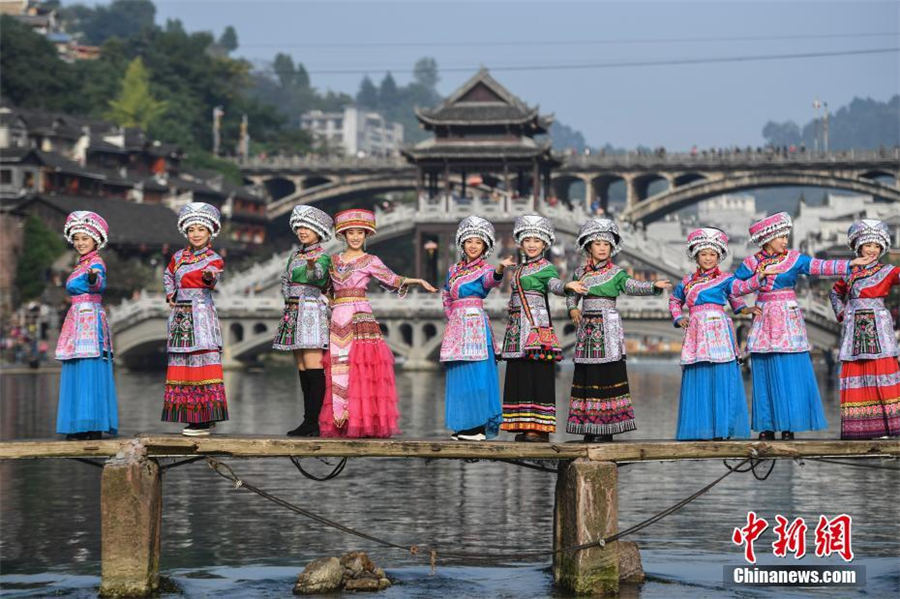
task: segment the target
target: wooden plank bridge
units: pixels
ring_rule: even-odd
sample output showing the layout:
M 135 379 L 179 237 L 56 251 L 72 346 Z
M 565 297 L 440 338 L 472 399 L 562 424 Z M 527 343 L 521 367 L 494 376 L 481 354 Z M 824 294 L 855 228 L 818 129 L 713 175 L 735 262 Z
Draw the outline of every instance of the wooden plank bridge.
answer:
M 374 439 L 332 439 L 218 435 L 196 438 L 173 435 L 140 434 L 135 437 L 87 441 L 30 440 L 0 442 L 0 459 L 105 458 L 101 486 L 101 597 L 145 597 L 157 591 L 162 519 L 162 472 L 158 458 L 225 457 L 240 458 L 297 457 L 363 457 L 504 460 L 552 460 L 561 462 L 557 477 L 553 540 L 554 546 L 553 571 L 555 583 L 581 594 L 617 594 L 620 580 L 619 561 L 625 551 L 637 555 L 635 547 L 627 548 L 622 540 L 575 551 L 561 550 L 610 538 L 618 532 L 617 464 L 644 461 L 727 459 L 760 459 L 900 457 L 900 438 L 857 441 L 822 440 L 766 441 L 745 440 L 684 442 L 668 441 L 639 441 L 596 444 L 562 443 L 467 442 L 443 440 Z

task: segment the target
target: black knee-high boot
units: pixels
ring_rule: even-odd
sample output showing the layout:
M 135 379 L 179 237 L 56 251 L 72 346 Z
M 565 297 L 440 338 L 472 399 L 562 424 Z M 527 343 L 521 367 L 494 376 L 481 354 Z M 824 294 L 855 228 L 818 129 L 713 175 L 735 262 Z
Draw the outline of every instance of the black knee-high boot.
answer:
M 310 427 L 310 423 L 309 419 L 311 395 L 310 390 L 310 381 L 307 370 L 298 370 L 304 404 L 304 418 L 301 424 L 287 433 L 288 436 L 305 436 L 307 431 Z M 315 423 L 317 429 L 317 420 Z
M 308 412 L 304 419 L 311 424 L 310 432 L 303 436 L 319 436 L 320 433 L 318 423 L 320 413 L 323 405 L 326 385 L 324 369 L 309 369 L 307 373 L 309 384 L 309 394 L 310 400 L 307 408 Z

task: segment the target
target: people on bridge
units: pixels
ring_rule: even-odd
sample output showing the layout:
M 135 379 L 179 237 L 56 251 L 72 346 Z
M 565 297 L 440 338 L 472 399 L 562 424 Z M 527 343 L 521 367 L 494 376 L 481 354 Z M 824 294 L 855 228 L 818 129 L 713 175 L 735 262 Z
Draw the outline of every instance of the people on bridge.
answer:
M 536 214 L 518 216 L 514 221 L 513 237 L 522 255 L 522 262 L 514 267 L 507 323 L 501 350 L 501 357 L 507 361 L 503 397 L 501 430 L 516 432 L 515 441 L 546 442 L 556 426 L 555 362 L 562 359 L 562 350 L 552 324 L 547 297 L 548 292 L 563 296 L 567 290 L 583 294 L 587 291 L 583 283 L 574 281 L 564 285 L 556 268 L 544 255 L 556 239 L 551 220 Z
M 113 369 L 113 348 L 107 316 L 102 304 L 102 296 L 107 284 L 106 264 L 98 253 L 107 244 L 109 228 L 106 221 L 98 214 L 88 211 L 75 211 L 68 215 L 64 227 L 64 237 L 75 249 L 78 256 L 75 267 L 65 282 L 66 293 L 70 296 L 71 304 L 64 321 L 56 349 L 56 359 L 62 361 L 57 418 L 57 432 L 66 435 L 66 440 L 100 440 L 104 431 L 111 435 L 118 434 L 118 404 Z
M 831 303 L 838 321 L 842 323 L 840 391 L 842 439 L 868 439 L 900 435 L 900 368 L 898 364 L 898 348 L 893 329 L 893 319 L 884 302 L 892 287 L 900 284 L 900 268 L 876 261 L 888 251 L 891 241 L 890 231 L 884 222 L 870 219 L 853 222 L 848 232 L 848 244 L 857 256 L 874 258 L 869 264 L 853 266 L 850 273 L 836 283 L 831 292 Z
M 444 311 L 448 321 L 441 347 L 440 360 L 446 366 L 445 389 L 445 420 L 454 440 L 478 441 L 497 436 L 502 416 L 498 372 L 495 359 L 495 348 L 488 316 L 482 302 L 492 289 L 499 286 L 503 279 L 505 269 L 514 265 L 515 261 L 510 257 L 504 258 L 496 268 L 485 261 L 495 247 L 495 230 L 492 223 L 475 215 L 464 218 L 459 224 L 455 238 L 460 261 L 450 267 L 442 293 Z
M 753 223 L 749 229 L 751 241 L 762 249 L 745 259 L 734 275 L 743 280 L 751 280 L 767 268 L 778 274 L 758 295 L 757 304 L 762 310 L 761 315 L 753 320 L 746 345 L 750 353 L 753 388 L 752 407 L 752 429 L 760 432 L 759 439 L 770 440 L 775 439 L 775 431 L 782 431 L 781 439 L 794 439 L 794 432 L 825 429 L 827 424 L 810 356 L 810 347 L 803 317 L 798 305 L 794 289 L 799 275 L 835 277 L 849 273 L 851 265 L 867 265 L 873 258 L 856 257 L 853 261 L 816 259 L 794 250 L 788 250 L 788 237 L 793 226 L 790 216 L 782 211 Z
M 759 308 L 750 307 L 739 297 L 760 289 L 764 283 L 763 272 L 745 281 L 719 269 L 719 262 L 726 257 L 728 250 L 728 237 L 722 230 L 709 227 L 695 230 L 687 236 L 687 252 L 698 264 L 696 271 L 684 277 L 671 293 L 668 307 L 676 325 L 685 329 L 681 358 L 683 370 L 676 437 L 680 440 L 718 440 L 730 438 L 747 438 L 750 433 L 746 396 L 737 360 L 738 348 L 732 319 L 723 310 L 727 302 L 735 313 L 747 311 L 760 314 Z
M 429 292 L 438 292 L 434 287 L 422 279 L 407 278 L 393 273 L 377 256 L 364 252 L 366 238 L 376 232 L 375 214 L 370 210 L 350 209 L 334 215 L 335 233 L 346 242 L 346 250 L 332 256 L 329 274 L 333 291 L 329 354 L 325 361 L 326 394 L 319 420 L 320 434 L 324 437 L 389 437 L 399 432 L 397 425 L 398 417 L 393 354 L 385 342 L 366 295 L 366 286 L 373 277 L 384 287 L 404 295 L 410 286 L 417 285 Z
M 635 419 L 627 376 L 624 337 L 622 322 L 616 309 L 616 297 L 621 294 L 640 296 L 657 295 L 672 287 L 668 280 L 638 281 L 610 261 L 621 249 L 621 236 L 618 226 L 610 219 L 594 217 L 585 223 L 578 232 L 577 243 L 586 256 L 584 264 L 575 270 L 573 280 L 581 282 L 586 289 L 584 295 L 571 291 L 566 293 L 566 303 L 569 315 L 577 327 L 574 357 L 574 369 L 566 431 L 571 434 L 584 435 L 584 442 L 612 442 L 613 435 L 636 429 Z
M 273 345 L 274 350 L 293 352 L 299 376 L 304 404 L 304 417 L 300 425 L 286 433 L 290 436 L 319 436 L 319 418 L 327 386 L 323 366 L 323 350 L 327 350 L 329 345 L 329 325 L 328 302 L 323 293 L 330 280 L 329 274 L 331 258 L 320 245 L 333 237 L 333 219 L 324 212 L 312 206 L 298 205 L 292 211 L 289 223 L 300 243 L 300 247 L 292 253 L 281 276 L 281 288 L 285 303 L 283 316 L 278 326 Z
M 221 358 L 223 343 L 218 317 L 211 294 L 224 268 L 224 260 L 212 249 L 211 242 L 220 231 L 220 212 L 208 203 L 193 202 L 184 206 L 179 213 L 178 227 L 188 240 L 188 246 L 174 254 L 163 275 L 166 299 L 171 309 L 168 324 L 167 348 L 168 357 L 162 421 L 187 423 L 181 434 L 188 436 L 208 436 L 216 422 L 228 420 L 228 413 Z

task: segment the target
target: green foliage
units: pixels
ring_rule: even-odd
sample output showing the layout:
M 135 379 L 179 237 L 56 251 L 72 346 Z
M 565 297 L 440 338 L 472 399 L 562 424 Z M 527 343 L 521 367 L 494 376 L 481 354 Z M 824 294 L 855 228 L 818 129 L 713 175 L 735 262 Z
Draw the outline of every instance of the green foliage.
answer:
M 91 44 L 99 45 L 114 37 L 126 39 L 135 35 L 145 29 L 154 27 L 154 23 L 156 8 L 151 0 L 115 0 L 107 6 L 99 5 L 93 8 L 77 5 L 63 9 L 61 13 L 61 17 L 68 27 L 76 29 L 84 35 L 85 41 Z
M 235 51 L 238 47 L 238 40 L 236 31 L 233 26 L 228 26 L 226 27 L 218 41 L 218 44 L 224 48 L 229 52 Z
M 419 85 L 426 89 L 435 90 L 440 78 L 439 78 L 437 62 L 434 58 L 427 57 L 423 57 L 416 62 L 414 66 L 414 79 Z
M 198 150 L 186 154 L 182 161 L 182 166 L 188 170 L 211 170 L 222 174 L 227 181 L 236 185 L 243 185 L 243 179 L 239 168 L 235 163 L 218 158 L 212 155 L 212 153 Z
M 131 61 L 125 73 L 118 96 L 113 100 L 109 101 L 110 110 L 106 116 L 122 127 L 138 127 L 146 131 L 166 110 L 168 103 L 154 99 L 150 92 L 149 75 L 140 56 Z
M 42 36 L 36 33 L 29 27 L 4 14 L 0 20 L 0 95 L 14 103 L 20 105 L 51 110 L 62 110 L 68 108 L 68 94 L 76 85 L 68 66 L 60 59 L 54 46 Z
M 49 270 L 53 263 L 65 250 L 65 244 L 57 233 L 48 229 L 36 216 L 29 215 L 26 219 L 23 237 L 23 251 L 18 261 L 16 273 L 16 286 L 19 292 L 21 301 L 27 301 L 38 298 L 43 292 L 47 284 Z
M 886 102 L 881 102 L 871 99 L 854 98 L 849 105 L 840 108 L 829 117 L 829 150 L 873 149 L 900 145 L 900 95 L 896 95 Z M 762 132 L 767 144 L 779 146 L 803 144 L 810 149 L 822 144 L 822 117 L 808 121 L 802 128 L 791 120 L 782 123 L 768 122 L 764 127 Z
M 366 75 L 361 81 L 359 90 L 356 96 L 356 103 L 360 106 L 365 108 L 374 109 L 378 107 L 378 91 L 371 79 Z

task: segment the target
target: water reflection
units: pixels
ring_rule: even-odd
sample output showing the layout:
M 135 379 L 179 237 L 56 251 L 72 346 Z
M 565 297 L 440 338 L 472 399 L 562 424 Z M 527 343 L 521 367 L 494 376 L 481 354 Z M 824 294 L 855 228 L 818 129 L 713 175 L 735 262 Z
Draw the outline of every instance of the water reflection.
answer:
M 230 460 L 240 476 L 266 490 L 346 524 L 404 544 L 431 542 L 449 549 L 492 553 L 550 549 L 551 541 L 554 476 L 502 463 L 469 463 L 453 460 L 354 459 L 338 479 L 320 483 L 304 479 L 286 459 Z M 640 592 L 645 597 L 696 596 L 695 584 L 721 588 L 721 564 L 737 565 L 742 554 L 730 541 L 732 527 L 741 525 L 749 508 L 772 520 L 776 513 L 815 521 L 819 514 L 850 513 L 854 518 L 853 541 L 858 563 L 876 569 L 866 588 L 876 596 L 900 589 L 900 520 L 897 516 L 900 481 L 894 472 L 843 467 L 808 461 L 804 465 L 780 461 L 769 479 L 760 483 L 748 475 L 734 475 L 688 507 L 636 534 L 647 570 L 677 584 L 648 583 Z M 295 516 L 249 493 L 237 492 L 200 462 L 165 472 L 162 569 L 175 574 L 215 568 L 225 579 L 188 583 L 186 595 L 203 596 L 202 587 L 219 585 L 217 595 L 239 596 L 248 578 L 235 573 L 251 567 L 296 571 L 311 558 L 362 548 L 371 551 L 375 560 L 410 580 L 390 596 L 427 596 L 436 588 L 421 580 L 422 560 L 398 551 L 382 549 Z M 2 585 L 17 589 L 17 576 L 60 573 L 74 590 L 83 582 L 81 575 L 98 576 L 100 553 L 99 508 L 100 469 L 79 462 L 42 460 L 0 463 Z M 301 418 L 294 370 L 274 367 L 260 372 L 226 373 L 231 419 L 218 428 L 221 433 L 281 435 Z M 723 472 L 720 462 L 700 461 L 671 464 L 639 464 L 620 467 L 619 504 L 620 528 L 630 526 L 690 494 Z M 0 433 L 4 439 L 53 437 L 58 375 L 4 375 L 0 381 Z M 670 439 L 675 429 L 680 371 L 674 362 L 636 360 L 629 363 L 638 427 L 626 439 Z M 402 428 L 405 438 L 446 437 L 441 373 L 397 373 Z M 123 436 L 146 431 L 177 432 L 177 425 L 161 423 L 162 381 L 159 373 L 118 372 Z M 545 596 L 550 592 L 546 568 L 538 564 L 513 570 L 468 568 L 441 570 L 442 575 L 484 581 L 477 595 Z M 830 427 L 825 437 L 839 436 L 838 396 L 819 373 Z M 560 417 L 564 417 L 571 372 L 570 365 L 559 373 L 557 388 Z M 269 596 L 279 596 L 285 582 L 269 572 Z M 456 580 L 440 588 L 455 596 L 470 596 Z M 309 469 L 327 473 L 328 465 L 307 459 Z M 577 440 L 574 436 L 556 433 L 556 441 Z M 759 596 L 784 596 L 774 590 L 761 592 Z M 672 568 L 683 560 L 691 568 Z M 447 559 L 441 565 L 465 565 Z

